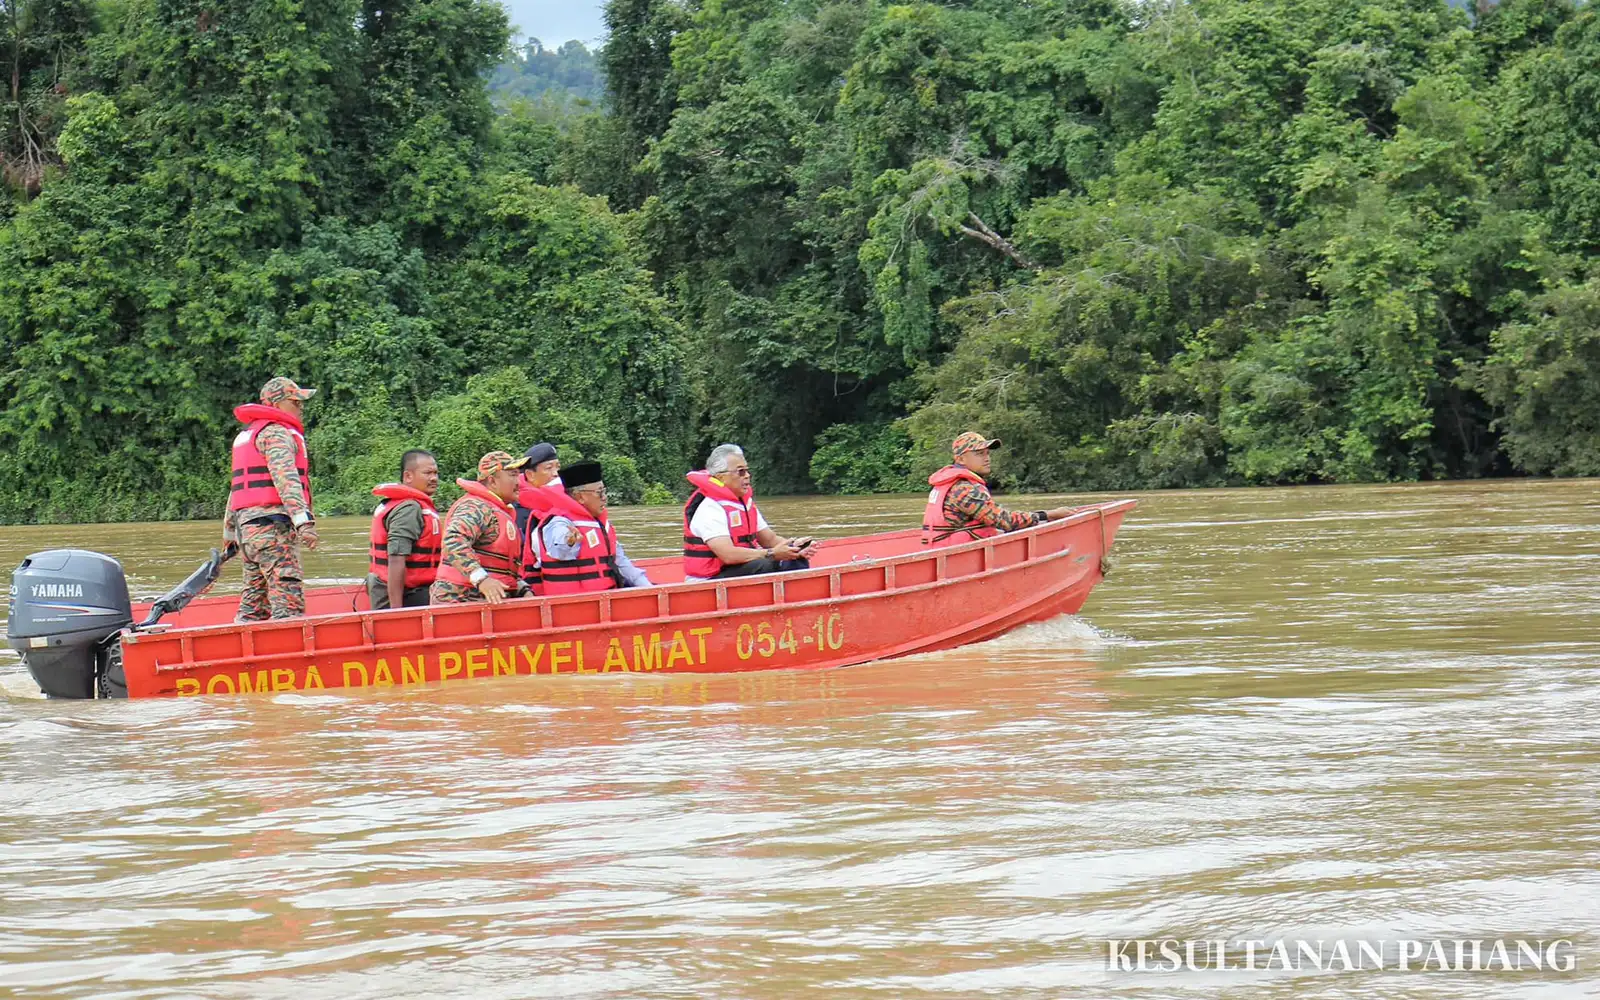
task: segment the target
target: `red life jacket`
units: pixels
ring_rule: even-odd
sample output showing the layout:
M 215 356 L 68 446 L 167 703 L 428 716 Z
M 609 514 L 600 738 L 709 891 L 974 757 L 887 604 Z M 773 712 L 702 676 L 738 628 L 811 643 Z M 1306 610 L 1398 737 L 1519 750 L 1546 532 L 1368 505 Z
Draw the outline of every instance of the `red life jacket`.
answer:
M 736 546 L 759 549 L 757 539 L 759 516 L 753 495 L 743 498 L 719 480 L 704 471 L 686 473 L 686 478 L 695 488 L 685 505 L 683 513 L 684 531 L 684 572 L 686 576 L 707 578 L 715 576 L 725 565 L 714 554 L 706 541 L 692 534 L 690 524 L 701 503 L 709 501 L 718 504 L 727 514 L 731 539 Z
M 517 589 L 520 548 L 513 509 L 479 482 L 459 479 L 455 480 L 465 494 L 452 505 L 445 518 L 446 529 L 462 504 L 473 498 L 488 503 L 498 519 L 498 528 L 492 540 L 486 542 L 480 537 L 473 542 L 473 555 L 491 577 L 500 581 L 511 593 Z M 460 570 L 441 561 L 436 574 L 437 580 L 470 588 L 475 586 Z
M 308 458 L 302 422 L 285 410 L 262 404 L 246 404 L 234 408 L 235 418 L 248 425 L 235 436 L 232 446 L 232 475 L 229 510 L 284 505 L 274 483 L 266 459 L 255 443 L 260 431 L 271 424 L 281 424 L 290 430 L 296 446 L 295 466 L 300 476 L 306 507 L 310 511 L 312 502 Z
M 408 590 L 432 584 L 435 577 L 441 554 L 442 524 L 431 498 L 424 492 L 402 484 L 390 483 L 374 487 L 371 493 L 384 499 L 373 514 L 370 530 L 369 572 L 382 581 L 387 581 L 389 564 L 387 551 L 388 531 L 384 518 L 402 502 L 415 501 L 421 506 L 423 515 L 423 533 L 405 558 L 404 587 Z
M 518 528 L 522 531 L 521 564 L 522 577 L 536 593 L 543 593 L 539 588 L 540 580 L 539 551 L 536 539 L 538 526 L 551 511 L 552 495 L 566 496 L 564 488 L 558 478 L 542 487 L 535 487 L 528 483 L 524 473 L 518 480 L 518 494 L 516 503 Z
M 933 488 L 929 494 L 922 527 L 922 544 L 935 546 L 952 545 L 978 539 L 992 537 L 1002 532 L 991 526 L 970 525 L 963 526 L 964 522 L 957 521 L 953 524 L 946 516 L 944 506 L 949 489 L 960 480 L 986 485 L 981 477 L 961 465 L 949 465 L 929 477 L 929 483 Z
M 540 595 L 549 596 L 608 590 L 619 587 L 615 555 L 617 546 L 615 532 L 608 520 L 599 520 L 562 490 L 552 493 L 546 515 L 541 519 L 534 533 L 540 562 Z M 579 533 L 579 551 L 573 559 L 557 559 L 546 550 L 543 534 L 544 527 L 557 516 L 569 519 Z

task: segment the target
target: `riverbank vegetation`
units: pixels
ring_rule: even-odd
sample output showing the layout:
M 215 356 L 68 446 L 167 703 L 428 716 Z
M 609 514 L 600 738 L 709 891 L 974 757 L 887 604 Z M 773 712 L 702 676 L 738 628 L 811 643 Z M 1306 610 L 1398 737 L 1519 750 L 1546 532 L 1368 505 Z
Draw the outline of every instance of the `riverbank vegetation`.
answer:
M 0 114 L 0 521 L 213 516 L 224 502 L 231 409 L 274 372 L 322 389 L 308 411 L 319 510 L 355 509 L 407 445 L 431 446 L 453 474 L 483 450 L 545 438 L 616 467 L 623 497 L 661 496 L 712 442 L 743 442 L 766 491 L 912 489 L 967 426 L 1006 438 L 1002 487 L 1080 489 L 1600 473 L 1600 13 L 1564 0 L 1505 0 L 1466 11 L 1442 0 L 1056 0 L 889 4 L 856 0 L 609 0 L 604 101 L 490 99 L 486 82 L 509 72 L 505 13 L 489 0 L 3 0 Z

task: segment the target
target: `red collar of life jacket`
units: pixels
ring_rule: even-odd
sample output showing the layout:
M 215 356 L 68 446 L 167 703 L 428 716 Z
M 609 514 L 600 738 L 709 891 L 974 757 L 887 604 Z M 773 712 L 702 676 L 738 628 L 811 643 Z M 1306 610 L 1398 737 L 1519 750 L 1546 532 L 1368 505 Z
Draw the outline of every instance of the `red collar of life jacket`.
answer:
M 553 480 L 544 486 L 538 487 L 531 485 L 525 475 L 519 477 L 516 504 L 542 517 L 554 496 L 566 497 L 563 485 L 557 480 Z
M 510 516 L 514 513 L 509 504 L 478 481 L 458 478 L 455 483 L 467 494 L 490 503 L 498 510 Z
M 436 510 L 432 497 L 428 494 L 413 487 L 398 483 L 387 483 L 378 485 L 371 490 L 372 494 L 384 499 L 397 501 L 406 500 L 416 500 L 429 510 Z
M 952 464 L 939 470 L 929 477 L 928 481 L 931 487 L 938 488 L 959 480 L 964 480 L 974 482 L 980 485 L 986 485 L 986 481 L 980 476 L 963 466 Z
M 304 435 L 303 421 L 287 411 L 266 404 L 252 403 L 236 406 L 233 411 L 236 418 L 242 423 L 248 424 L 258 421 L 281 423 Z
M 729 487 L 720 479 L 703 470 L 687 473 L 685 477 L 695 488 L 709 498 L 745 505 L 750 498 L 742 496 Z

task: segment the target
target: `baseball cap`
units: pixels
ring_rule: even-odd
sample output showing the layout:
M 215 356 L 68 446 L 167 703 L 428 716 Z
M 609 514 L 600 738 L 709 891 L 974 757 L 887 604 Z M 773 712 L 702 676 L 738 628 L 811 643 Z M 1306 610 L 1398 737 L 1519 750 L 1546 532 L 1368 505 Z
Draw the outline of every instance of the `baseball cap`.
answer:
M 271 404 L 290 399 L 306 400 L 315 394 L 317 390 L 300 388 L 293 380 L 286 377 L 279 376 L 271 379 L 263 386 L 260 392 L 260 399 L 262 403 Z
M 988 450 L 1002 447 L 1001 439 L 987 439 L 979 433 L 969 431 L 960 435 L 953 441 L 952 448 L 953 455 L 958 458 L 973 451 Z
M 548 442 L 539 442 L 528 448 L 525 454 L 528 466 L 534 466 L 558 457 L 556 448 Z
M 529 463 L 525 456 L 516 458 L 504 451 L 492 451 L 481 458 L 477 467 L 479 480 L 485 479 L 499 471 L 520 469 Z

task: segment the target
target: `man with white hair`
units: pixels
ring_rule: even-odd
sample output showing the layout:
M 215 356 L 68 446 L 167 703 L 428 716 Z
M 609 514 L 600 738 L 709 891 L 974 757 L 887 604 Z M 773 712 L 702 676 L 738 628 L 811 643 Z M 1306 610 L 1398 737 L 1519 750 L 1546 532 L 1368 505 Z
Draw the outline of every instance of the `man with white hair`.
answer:
M 741 447 L 725 443 L 712 450 L 703 471 L 690 472 L 685 477 L 695 487 L 684 508 L 684 568 L 686 581 L 697 581 L 807 569 L 815 544 L 811 538 L 791 539 L 777 537 L 755 505 L 750 468 Z

